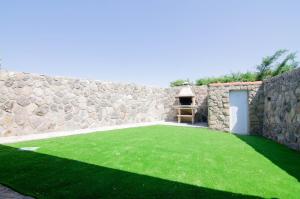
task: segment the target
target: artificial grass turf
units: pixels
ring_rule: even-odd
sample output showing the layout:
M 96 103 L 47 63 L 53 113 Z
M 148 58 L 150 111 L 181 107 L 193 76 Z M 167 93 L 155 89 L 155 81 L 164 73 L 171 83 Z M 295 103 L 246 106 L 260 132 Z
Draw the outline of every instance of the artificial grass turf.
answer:
M 250 198 L 254 197 L 281 198 L 300 198 L 300 154 L 285 147 L 260 137 L 252 136 L 237 136 L 207 129 L 167 126 L 151 126 L 118 130 L 57 138 L 19 143 L 11 145 L 0 145 L 0 182 L 22 193 L 39 198 Z M 18 147 L 34 147 L 40 147 L 36 152 L 20 151 Z

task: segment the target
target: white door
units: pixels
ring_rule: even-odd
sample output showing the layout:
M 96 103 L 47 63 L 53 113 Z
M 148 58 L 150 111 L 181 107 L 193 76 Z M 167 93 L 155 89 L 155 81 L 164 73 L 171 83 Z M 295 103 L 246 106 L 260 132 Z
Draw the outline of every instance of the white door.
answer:
M 230 91 L 229 95 L 230 109 L 230 131 L 237 134 L 248 134 L 248 120 L 249 122 L 248 115 L 248 92 L 246 91 L 240 90 L 242 91 Z

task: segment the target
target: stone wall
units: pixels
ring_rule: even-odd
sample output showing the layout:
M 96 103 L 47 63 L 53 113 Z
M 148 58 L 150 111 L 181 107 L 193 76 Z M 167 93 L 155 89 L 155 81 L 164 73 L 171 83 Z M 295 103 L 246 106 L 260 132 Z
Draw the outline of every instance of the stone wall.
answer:
M 195 98 L 196 104 L 198 107 L 196 115 L 196 121 L 205 122 L 207 122 L 208 118 L 207 119 L 208 111 L 208 106 L 207 102 L 208 96 L 208 90 L 207 86 L 193 86 L 192 89 L 194 92 L 196 97 Z
M 129 84 L 121 84 L 106 82 L 73 79 L 69 78 L 56 78 L 40 75 L 35 75 L 23 73 L 1 72 L 0 79 L 0 108 L 1 106 L 0 116 L 1 136 L 20 135 L 29 133 L 77 129 L 129 123 L 158 121 L 164 119 L 168 113 L 173 100 L 169 98 L 169 90 L 165 89 L 140 86 Z
M 220 83 L 210 84 L 208 88 L 208 123 L 209 127 L 214 129 L 226 131 L 230 131 L 230 121 L 229 98 L 229 92 L 232 90 L 244 90 L 248 91 L 249 101 L 249 123 L 250 129 L 249 127 L 250 134 L 261 134 L 263 125 L 264 96 L 263 92 L 262 83 L 260 82 L 236 82 L 232 83 Z
M 278 142 L 286 145 L 294 149 L 300 150 L 300 68 L 290 72 L 277 77 L 272 78 L 264 82 L 265 103 L 265 107 L 263 135 Z
M 133 84 L 122 84 L 90 80 L 84 80 L 60 77 L 52 77 L 41 75 L 35 75 L 27 73 L 19 73 L 0 71 L 0 136 L 20 135 L 53 131 L 70 130 L 124 124 L 167 120 L 168 121 L 176 121 L 176 112 L 173 107 L 176 103 L 176 97 L 181 87 L 171 88 L 160 88 L 140 86 Z M 295 149 L 300 150 L 300 68 L 292 72 L 275 77 L 263 82 L 212 84 L 208 86 L 193 86 L 192 89 L 196 95 L 196 103 L 199 107 L 195 120 L 204 122 L 208 120 L 208 124 L 210 128 L 226 131 L 230 131 L 229 114 L 229 90 L 247 90 L 249 95 L 250 134 L 259 134 Z
M 176 120 L 176 115 L 172 106 L 176 103 L 175 98 L 180 88 L 160 88 L 141 86 L 130 84 L 122 84 L 89 80 L 83 80 L 60 77 L 52 77 L 41 75 L 35 75 L 27 73 L 19 73 L 0 71 L 0 136 L 22 135 L 26 134 L 78 129 L 89 128 L 122 124 L 168 120 Z M 205 120 L 206 99 L 207 91 L 207 87 L 195 87 L 196 99 L 198 104 L 202 106 L 199 110 L 203 110 L 199 116 L 199 119 Z

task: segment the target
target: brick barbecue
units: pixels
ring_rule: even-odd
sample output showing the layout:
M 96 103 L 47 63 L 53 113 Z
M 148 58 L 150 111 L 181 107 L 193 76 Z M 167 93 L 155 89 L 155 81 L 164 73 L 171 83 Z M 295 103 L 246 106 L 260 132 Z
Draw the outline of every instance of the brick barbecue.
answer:
M 185 85 L 187 86 L 182 87 L 179 93 L 176 97 L 176 103 L 175 108 L 177 112 L 177 115 L 178 123 L 185 122 L 191 122 L 193 125 L 195 121 L 195 115 L 197 111 L 197 107 L 195 101 L 195 95 L 189 85 Z

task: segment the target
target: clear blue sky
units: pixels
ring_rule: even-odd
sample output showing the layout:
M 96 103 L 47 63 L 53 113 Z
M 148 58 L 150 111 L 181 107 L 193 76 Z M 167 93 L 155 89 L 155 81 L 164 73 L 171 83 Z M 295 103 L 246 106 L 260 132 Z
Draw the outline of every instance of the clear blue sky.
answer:
M 300 51 L 300 0 L 294 0 L 218 0 L 209 0 L 205 1 L 197 0 L 100 0 L 96 1 L 88 0 L 77 1 L 73 0 L 23 0 L 0 0 L 0 55 L 3 67 L 9 70 L 31 72 L 52 75 L 67 76 L 123 82 L 133 82 L 146 85 L 168 86 L 170 81 L 180 78 L 189 78 L 193 80 L 201 77 L 216 76 L 232 72 L 254 70 L 256 65 L 260 62 L 262 57 L 273 53 L 276 49 L 285 48 L 294 51 Z

